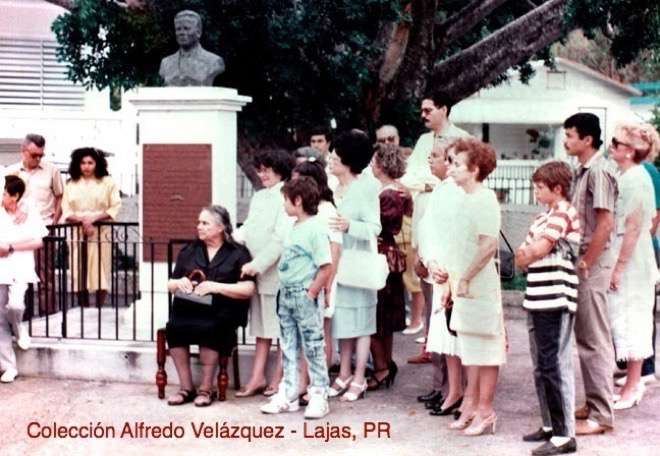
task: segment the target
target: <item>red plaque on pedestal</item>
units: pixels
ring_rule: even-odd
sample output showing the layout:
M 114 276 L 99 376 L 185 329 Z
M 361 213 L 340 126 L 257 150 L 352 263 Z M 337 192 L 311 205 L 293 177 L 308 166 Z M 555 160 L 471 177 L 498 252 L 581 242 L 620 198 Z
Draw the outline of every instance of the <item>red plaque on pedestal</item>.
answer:
M 200 209 L 212 202 L 212 152 L 210 144 L 145 144 L 143 150 L 143 203 L 142 207 L 143 217 L 143 236 L 145 243 L 143 255 L 146 262 L 151 260 L 150 240 L 155 242 L 154 261 L 167 261 L 167 244 L 170 239 L 196 239 L 196 226 Z

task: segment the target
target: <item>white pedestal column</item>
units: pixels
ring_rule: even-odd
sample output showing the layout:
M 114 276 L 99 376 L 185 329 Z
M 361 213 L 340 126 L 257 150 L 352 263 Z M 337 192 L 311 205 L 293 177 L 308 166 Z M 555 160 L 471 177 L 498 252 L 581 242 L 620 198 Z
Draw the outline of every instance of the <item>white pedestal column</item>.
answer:
M 140 236 L 145 242 L 144 235 L 144 204 L 144 145 L 211 145 L 211 184 L 212 202 L 226 207 L 234 223 L 236 219 L 237 191 L 236 179 L 237 153 L 237 114 L 252 98 L 239 95 L 235 89 L 215 87 L 165 87 L 161 88 L 139 88 L 127 94 L 128 101 L 135 107 L 138 137 L 138 173 L 140 181 Z M 154 299 L 155 327 L 161 327 L 167 314 L 162 312 L 167 280 L 167 264 L 161 261 L 153 264 L 145 262 L 140 249 L 140 288 L 142 295 L 141 308 L 139 325 L 148 324 L 144 320 Z M 185 156 L 181 156 L 180 167 L 187 167 Z M 194 227 L 196 220 L 190 220 L 190 224 Z M 130 312 L 125 316 L 129 318 Z

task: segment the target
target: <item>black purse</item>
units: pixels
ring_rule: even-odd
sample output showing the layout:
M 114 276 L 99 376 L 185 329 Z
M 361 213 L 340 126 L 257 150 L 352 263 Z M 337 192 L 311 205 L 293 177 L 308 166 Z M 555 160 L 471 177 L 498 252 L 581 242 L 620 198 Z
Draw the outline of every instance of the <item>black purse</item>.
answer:
M 450 306 L 447 308 L 445 308 L 446 325 L 448 331 L 451 336 L 457 337 L 457 335 L 456 331 L 452 330 L 450 327 L 450 323 L 452 314 L 453 306 L 453 300 L 450 300 Z
M 193 292 L 187 293 L 177 290 L 174 294 L 172 313 L 175 318 L 184 318 L 203 319 L 211 317 L 213 313 L 212 310 L 213 296 L 209 294 L 202 296 L 195 294 L 193 287 Z M 188 277 L 195 286 L 206 280 L 206 276 L 203 271 L 196 269 L 191 272 Z

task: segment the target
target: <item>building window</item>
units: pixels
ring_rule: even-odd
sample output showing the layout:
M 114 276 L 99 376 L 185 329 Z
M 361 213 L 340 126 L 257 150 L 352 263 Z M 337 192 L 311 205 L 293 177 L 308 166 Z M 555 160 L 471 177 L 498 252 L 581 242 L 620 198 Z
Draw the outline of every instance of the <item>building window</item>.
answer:
M 0 106 L 31 106 L 80 108 L 84 107 L 84 96 L 85 92 L 83 87 L 68 80 L 66 64 L 58 61 L 56 55 L 58 44 L 51 40 L 40 40 L 0 36 Z

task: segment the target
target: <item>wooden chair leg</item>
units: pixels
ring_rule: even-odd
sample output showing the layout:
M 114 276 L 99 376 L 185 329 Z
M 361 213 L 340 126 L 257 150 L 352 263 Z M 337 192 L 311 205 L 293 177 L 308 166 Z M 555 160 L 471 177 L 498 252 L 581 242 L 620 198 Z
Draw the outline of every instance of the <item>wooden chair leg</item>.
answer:
M 228 357 L 224 356 L 221 356 L 219 362 L 220 367 L 217 381 L 218 383 L 218 401 L 226 401 L 226 393 L 229 381 L 228 380 L 227 368 L 228 362 Z
M 157 338 L 156 342 L 157 346 L 157 365 L 158 367 L 156 375 L 156 383 L 158 390 L 158 398 L 162 400 L 165 396 L 165 388 L 167 384 L 167 374 L 165 370 L 165 365 L 167 353 L 166 350 L 166 335 L 164 329 L 159 329 L 157 332 Z
M 234 379 L 234 390 L 240 390 L 241 386 L 240 378 L 239 365 L 239 358 L 238 347 L 235 347 L 232 353 L 232 364 Z

